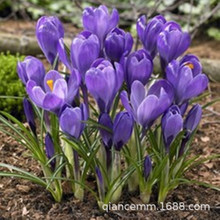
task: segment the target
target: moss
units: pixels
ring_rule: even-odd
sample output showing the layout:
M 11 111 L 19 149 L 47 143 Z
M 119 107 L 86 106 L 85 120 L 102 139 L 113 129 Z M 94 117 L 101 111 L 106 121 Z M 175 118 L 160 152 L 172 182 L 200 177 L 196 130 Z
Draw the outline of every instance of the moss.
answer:
M 0 96 L 6 96 L 23 97 L 25 93 L 25 89 L 22 83 L 19 79 L 16 68 L 18 59 L 19 60 L 23 60 L 25 56 L 20 56 L 18 55 L 14 56 L 9 53 L 3 54 L 5 53 L 0 53 Z M 0 109 L 1 111 L 5 111 L 20 119 L 24 118 L 23 117 L 23 110 L 22 99 L 10 98 L 11 97 L 5 98 L 0 97 Z

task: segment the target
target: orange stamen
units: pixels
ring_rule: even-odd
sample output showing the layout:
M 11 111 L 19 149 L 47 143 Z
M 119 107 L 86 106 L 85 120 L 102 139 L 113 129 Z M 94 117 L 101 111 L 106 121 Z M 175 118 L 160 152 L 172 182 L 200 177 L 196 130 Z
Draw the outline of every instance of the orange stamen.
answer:
M 47 80 L 47 84 L 51 91 L 53 91 L 53 80 Z

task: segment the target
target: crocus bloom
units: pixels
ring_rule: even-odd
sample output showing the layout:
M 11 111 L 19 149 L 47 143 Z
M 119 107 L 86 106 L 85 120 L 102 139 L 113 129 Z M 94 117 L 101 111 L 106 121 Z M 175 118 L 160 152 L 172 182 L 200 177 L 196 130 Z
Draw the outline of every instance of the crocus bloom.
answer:
M 149 128 L 158 117 L 167 110 L 173 101 L 173 90 L 171 85 L 165 80 L 159 80 L 152 85 L 147 93 L 146 95 L 146 93 L 144 85 L 139 81 L 134 81 L 131 87 L 131 93 L 130 98 L 131 106 L 130 106 L 127 92 L 123 91 L 122 91 L 121 95 L 121 99 L 122 103 L 128 112 L 130 112 L 133 116 L 136 122 L 137 122 L 141 125 L 146 129 Z
M 122 67 L 119 63 L 115 63 L 115 69 L 113 66 L 110 62 L 101 58 L 95 61 L 92 65 L 90 69 L 86 72 L 85 79 L 86 85 L 89 91 L 93 96 L 95 98 L 101 112 L 101 113 L 105 112 L 109 112 L 113 101 L 116 94 L 120 88 L 122 84 L 123 80 L 123 71 Z
M 116 62 L 114 61 L 119 62 L 122 56 L 127 56 L 130 52 L 132 48 L 133 44 L 133 39 L 130 33 L 125 33 L 122 29 L 116 28 L 115 27 L 107 36 L 105 42 L 105 52 L 107 56 L 110 60 Z
M 71 137 L 75 137 L 73 138 L 79 139 L 85 127 L 85 123 L 82 121 L 86 121 L 88 118 L 88 113 L 85 105 L 81 103 L 81 107 L 74 107 L 76 108 L 70 107 L 66 107 L 60 115 L 59 119 L 60 125 L 61 128 L 64 133 Z
M 51 136 L 48 132 L 45 137 L 45 146 L 46 154 L 49 160 L 50 159 L 53 157 L 55 153 L 54 148 L 54 144 Z M 52 168 L 56 167 L 55 166 L 55 159 L 53 159 L 50 164 L 51 164 Z
M 175 91 L 175 103 L 179 105 L 181 105 L 185 102 L 192 98 L 197 96 L 203 92 L 206 88 L 208 84 L 208 79 L 206 75 L 201 73 L 201 66 L 198 60 L 199 59 L 194 56 L 186 56 L 188 57 L 184 57 L 181 61 L 174 60 L 170 63 L 169 64 L 166 69 L 166 76 L 167 80 L 171 83 Z
M 59 42 L 58 48 L 59 56 L 61 60 L 69 69 L 76 68 L 84 78 L 85 73 L 90 67 L 93 62 L 99 57 L 100 49 L 100 45 L 97 36 L 88 31 L 83 31 L 73 39 L 71 46 L 70 57 L 70 61 L 65 51 L 63 40 L 64 39 L 60 39 Z
M 104 41 L 104 40 L 107 35 L 111 30 L 117 26 L 119 19 L 119 15 L 117 10 L 115 9 L 113 9 L 111 15 L 110 15 L 106 6 L 102 5 L 97 8 L 89 7 L 85 8 L 83 12 L 82 18 L 84 29 L 89 31 L 97 35 L 100 41 L 101 47 L 102 49 Z
M 172 60 L 177 58 L 187 50 L 190 44 L 190 36 L 187 32 L 182 32 L 180 25 L 175 22 L 171 21 L 169 22 L 168 22 L 164 25 L 163 30 L 158 36 L 157 41 L 157 45 L 158 51 L 160 55 L 162 68 L 165 68 L 169 62 L 173 61 Z
M 34 118 L 34 113 L 32 105 L 28 99 L 24 98 L 23 103 L 24 110 L 26 118 L 27 121 L 33 133 L 36 135 L 36 126 Z
M 200 105 L 198 104 L 197 104 L 193 106 L 187 115 L 185 120 L 183 126 L 186 131 L 185 137 L 182 141 L 182 143 L 179 151 L 179 155 L 180 157 L 183 153 L 185 149 L 185 146 L 189 140 L 192 134 L 199 124 L 200 121 L 202 116 L 202 109 Z
M 144 174 L 145 180 L 147 180 L 152 170 L 152 164 L 151 159 L 149 155 L 147 155 L 144 160 Z
M 98 129 L 100 130 L 100 134 L 102 138 L 102 140 L 106 148 L 110 149 L 113 143 L 112 138 L 113 140 L 113 123 L 109 115 L 110 114 L 104 113 L 102 113 L 99 118 L 99 124 L 107 128 L 107 129 L 102 128 Z M 109 130 L 109 131 L 107 130 L 108 128 Z
M 116 116 L 113 125 L 113 141 L 115 149 L 119 151 L 123 146 L 123 145 L 127 143 L 130 138 L 132 134 L 134 122 L 132 115 L 128 112 L 119 112 Z
M 73 71 L 70 76 L 70 78 L 67 83 L 65 79 L 58 72 L 54 70 L 50 70 L 45 76 L 44 81 L 44 87 L 42 86 L 38 86 L 35 81 L 31 80 L 29 80 L 26 86 L 26 89 L 29 96 L 32 100 L 37 106 L 49 111 L 57 112 L 65 103 L 72 104 L 72 102 L 74 98 L 78 91 L 80 80 L 79 74 L 77 71 Z
M 36 82 L 37 85 L 42 85 L 43 80 L 45 76 L 45 71 L 44 67 L 42 63 L 39 59 L 36 58 L 31 56 L 27 56 L 21 63 L 20 60 L 17 64 L 17 72 L 19 77 L 22 81 L 25 86 L 28 80 L 32 80 Z
M 153 70 L 153 65 L 152 60 L 149 54 L 143 49 L 141 49 L 130 54 L 127 59 L 126 58 L 124 62 L 125 74 L 125 79 L 127 83 L 129 90 L 130 90 L 132 83 L 136 80 L 138 80 L 143 83 L 142 84 L 146 85 L 150 77 Z
M 62 25 L 60 21 L 57 17 L 53 16 L 48 16 L 50 17 L 44 16 L 38 20 L 36 27 L 36 35 L 38 42 L 39 45 L 48 61 L 53 65 L 55 59 L 57 55 L 57 46 L 59 39 L 64 37 L 64 30 Z
M 166 21 L 164 17 L 160 15 L 156 16 L 153 18 L 147 23 L 146 22 L 146 18 L 144 15 L 140 17 L 137 22 L 137 32 L 140 39 L 145 49 L 148 51 L 152 58 L 154 58 L 157 52 L 157 38 L 159 34 L 163 29 L 163 27 L 166 22 Z
M 166 149 L 166 152 L 168 152 L 171 144 L 176 137 L 182 129 L 183 127 L 183 121 L 180 110 L 177 105 L 174 105 L 170 107 L 164 115 L 162 119 L 162 131 Z

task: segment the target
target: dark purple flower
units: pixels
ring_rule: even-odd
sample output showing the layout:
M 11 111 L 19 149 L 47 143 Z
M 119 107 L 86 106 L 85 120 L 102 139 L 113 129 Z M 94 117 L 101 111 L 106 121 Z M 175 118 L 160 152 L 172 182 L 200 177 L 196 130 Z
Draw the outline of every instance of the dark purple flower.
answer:
M 86 121 L 88 118 L 88 112 L 84 104 L 82 104 L 80 108 L 78 107 L 72 108 L 74 107 L 66 107 L 60 115 L 59 119 L 60 125 L 61 128 L 64 133 L 71 137 L 73 137 L 77 139 L 79 139 L 85 127 L 85 123 L 82 121 Z
M 125 74 L 125 79 L 130 90 L 132 83 L 136 80 L 137 80 L 143 83 L 142 84 L 146 85 L 150 77 L 153 70 L 153 66 L 152 59 L 148 53 L 143 49 L 141 49 L 130 54 L 124 62 Z
M 106 129 L 101 128 L 99 129 L 100 131 L 100 135 L 101 133 L 102 140 L 106 148 L 110 149 L 113 143 L 112 138 L 113 140 L 113 123 L 110 117 L 107 113 L 102 113 L 99 118 L 99 124 L 109 129 L 111 131 L 109 131 Z
M 137 22 L 137 32 L 139 37 L 141 41 L 144 46 L 144 48 L 148 51 L 152 58 L 154 58 L 157 52 L 157 38 L 159 34 L 163 29 L 163 27 L 166 22 L 165 18 L 164 17 L 160 15 L 156 16 L 153 18 L 147 23 L 146 22 L 146 18 L 144 15 L 140 17 Z
M 147 180 L 152 170 L 152 164 L 151 159 L 149 155 L 147 155 L 144 160 L 144 174 L 145 180 Z
M 113 140 L 114 146 L 116 150 L 120 151 L 124 144 L 126 144 L 130 138 L 132 134 L 134 123 L 134 121 L 132 115 L 128 112 L 119 112 L 116 116 L 113 125 Z
M 112 14 L 110 15 L 106 6 L 102 5 L 97 8 L 89 7 L 88 7 L 85 9 L 84 9 L 82 17 L 83 25 L 85 29 L 97 35 L 100 41 L 101 47 L 102 49 L 103 47 L 104 39 L 111 30 L 117 26 L 119 19 L 119 15 L 116 9 L 114 9 L 112 10 Z
M 24 98 L 23 101 L 23 105 L 26 118 L 27 121 L 33 133 L 36 135 L 36 126 L 34 118 L 34 113 L 32 105 L 28 99 Z
M 182 129 L 183 127 L 183 121 L 180 110 L 177 105 L 172 105 L 164 115 L 162 118 L 162 129 L 163 137 L 165 144 L 167 154 L 169 152 L 169 148 L 171 144 L 176 137 Z
M 119 63 L 115 63 L 115 69 L 113 66 L 110 62 L 101 58 L 95 61 L 92 65 L 90 69 L 86 72 L 85 78 L 85 82 L 87 87 L 89 91 L 93 96 L 95 98 L 98 105 L 101 113 L 105 113 L 103 112 L 109 113 L 111 106 L 116 94 L 120 88 L 122 84 L 124 76 L 122 67 Z
M 27 56 L 21 63 L 20 60 L 17 64 L 17 72 L 19 77 L 26 86 L 27 81 L 30 80 L 34 81 L 38 85 L 42 85 L 43 80 L 45 76 L 45 71 L 44 67 L 42 63 L 39 59 L 36 58 L 31 56 Z
M 72 104 L 72 102 L 76 94 L 77 94 L 80 82 L 80 78 L 78 73 L 77 71 L 73 71 L 67 84 L 66 80 L 57 72 L 58 71 L 52 70 L 45 75 L 44 82 L 44 87 L 42 86 L 37 85 L 35 81 L 31 80 L 29 80 L 26 86 L 26 89 L 28 94 L 31 99 L 37 106 L 49 111 L 57 112 L 65 103 Z
M 206 88 L 208 84 L 208 79 L 206 75 L 201 73 L 201 66 L 198 60 L 195 56 L 188 56 L 183 58 L 180 62 L 176 60 L 174 60 L 170 63 L 169 64 L 166 69 L 166 76 L 167 80 L 171 83 L 175 91 L 175 103 L 179 105 L 181 105 L 186 102 L 190 99 L 197 96 L 203 92 Z
M 114 61 L 119 62 L 122 56 L 127 56 L 130 52 L 132 48 L 133 44 L 133 39 L 130 33 L 125 33 L 122 29 L 116 28 L 115 27 L 107 36 L 105 42 L 105 52 L 107 56 L 111 61 L 116 62 Z
M 185 137 L 182 141 L 182 143 L 179 152 L 179 156 L 180 156 L 184 153 L 185 147 L 185 146 L 191 137 L 192 134 L 195 130 L 199 124 L 200 121 L 202 116 L 202 109 L 200 105 L 198 104 L 197 104 L 193 106 L 187 115 L 185 120 L 184 121 L 183 127 L 186 131 Z
M 124 90 L 121 94 L 121 99 L 122 103 L 128 112 L 130 112 L 133 116 L 136 122 L 137 122 L 141 125 L 146 129 L 150 127 L 157 118 L 169 108 L 173 101 L 173 90 L 171 85 L 165 80 L 159 80 L 153 84 L 150 88 L 146 96 L 146 93 L 144 85 L 139 81 L 134 81 L 131 87 L 131 93 L 130 97 L 131 107 L 129 104 L 128 96 L 126 92 Z
M 48 61 L 49 61 L 52 66 L 57 55 L 57 47 L 59 39 L 64 37 L 64 30 L 62 25 L 60 21 L 57 17 L 53 16 L 48 16 L 50 17 L 44 16 L 38 20 L 36 27 L 36 35 L 38 42 L 39 45 Z
M 54 146 L 54 144 L 51 136 L 48 132 L 45 137 L 45 146 L 46 154 L 49 160 L 50 159 L 54 156 L 55 153 Z M 52 168 L 54 169 L 55 167 L 55 161 L 57 160 L 53 159 L 50 163 Z
M 164 69 L 167 65 L 168 63 L 177 58 L 187 50 L 189 46 L 191 41 L 190 36 L 187 32 L 182 32 L 180 25 L 175 22 L 171 21 L 169 22 L 168 22 L 164 25 L 163 30 L 158 36 L 157 41 L 157 48 L 160 55 L 162 68 Z

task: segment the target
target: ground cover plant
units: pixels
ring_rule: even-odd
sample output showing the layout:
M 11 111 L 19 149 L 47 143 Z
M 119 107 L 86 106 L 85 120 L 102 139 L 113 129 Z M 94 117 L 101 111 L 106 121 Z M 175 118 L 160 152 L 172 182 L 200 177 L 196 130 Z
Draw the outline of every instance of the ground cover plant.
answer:
M 157 192 L 158 203 L 163 202 L 169 192 L 181 184 L 192 184 L 197 183 L 219 190 L 218 188 L 207 184 L 186 179 L 183 174 L 191 168 L 205 161 L 220 156 L 215 154 L 207 158 L 203 158 L 198 155 L 192 158 L 189 155 L 190 145 L 202 115 L 202 106 L 195 103 L 208 85 L 208 78 L 202 72 L 202 68 L 198 58 L 191 54 L 183 55 L 190 45 L 190 37 L 188 33 L 183 32 L 179 24 L 173 21 L 167 21 L 160 14 L 149 21 L 143 16 L 137 20 L 137 33 L 143 45 L 142 49 L 133 51 L 133 39 L 131 34 L 117 27 L 119 20 L 118 12 L 114 8 L 111 13 L 103 5 L 97 8 L 88 7 L 83 11 L 82 20 L 84 30 L 73 39 L 70 49 L 64 42 L 64 31 L 61 23 L 57 17 L 41 17 L 38 21 L 36 27 L 36 35 L 40 47 L 52 68 L 46 73 L 42 62 L 36 58 L 29 56 L 23 61 L 18 62 L 17 69 L 18 75 L 25 86 L 28 96 L 23 99 L 25 114 L 29 125 L 29 129 L 7 112 L 1 112 L 1 130 L 15 138 L 20 143 L 29 149 L 33 157 L 41 165 L 44 176 L 40 177 L 16 167 L 0 162 L 1 167 L 9 168 L 9 172 L 0 172 L 0 176 L 11 176 L 23 178 L 44 186 L 52 195 L 57 202 L 61 201 L 63 192 L 62 181 L 70 181 L 73 193 L 76 198 L 83 200 L 85 190 L 89 191 L 95 197 L 100 208 L 105 204 L 119 202 L 124 188 L 131 192 L 139 191 L 140 197 L 144 203 L 148 203 L 153 189 Z M 153 59 L 159 54 L 163 75 L 153 75 Z M 98 190 L 94 190 L 87 182 L 87 176 L 95 176 Z

